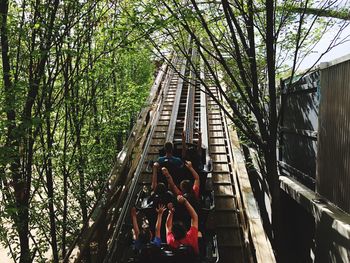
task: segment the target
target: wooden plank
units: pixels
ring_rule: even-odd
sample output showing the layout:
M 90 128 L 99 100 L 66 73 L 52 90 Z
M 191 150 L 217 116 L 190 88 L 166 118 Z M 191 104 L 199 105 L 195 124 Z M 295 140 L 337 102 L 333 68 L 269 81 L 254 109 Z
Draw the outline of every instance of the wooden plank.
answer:
M 230 174 L 214 174 L 212 175 L 213 181 L 214 183 L 218 184 L 222 183 L 220 184 L 231 184 L 231 179 Z
M 221 125 L 222 123 L 222 122 L 221 118 L 210 118 L 208 122 L 209 122 L 210 125 Z
M 216 227 L 224 226 L 239 227 L 240 224 L 236 213 L 232 211 L 219 211 L 215 213 L 215 219 Z
M 249 179 L 248 174 L 245 167 L 244 158 L 241 152 L 238 137 L 236 132 L 232 128 L 228 130 L 230 135 L 230 140 L 235 162 L 234 168 L 237 174 L 238 181 L 237 182 L 239 188 L 242 195 L 240 200 L 244 200 L 242 204 L 245 212 L 244 214 L 246 217 L 248 228 L 247 230 L 251 240 L 250 247 L 251 251 L 255 251 L 256 261 L 261 263 L 268 262 L 274 263 L 276 260 L 270 243 L 264 230 L 260 217 L 259 210 L 256 203 L 252 190 Z
M 229 165 L 226 163 L 213 163 L 213 171 L 218 172 L 227 172 L 231 171 L 229 169 Z
M 213 161 L 214 162 L 218 161 L 219 162 L 223 162 L 227 163 L 228 159 L 226 155 L 220 154 L 210 154 L 210 156 Z
M 224 185 L 216 184 L 215 186 L 214 184 L 214 189 L 215 197 L 222 196 L 227 196 L 234 197 L 234 193 L 231 185 Z
M 216 198 L 215 199 L 215 209 L 219 211 L 219 210 L 224 211 L 229 211 L 234 210 L 236 209 L 234 199 L 231 197 L 218 197 Z
M 221 228 L 217 229 L 217 231 L 219 247 L 222 246 L 227 246 L 242 247 L 241 230 L 240 228 L 230 227 L 224 227 L 226 228 Z
M 152 138 L 151 145 L 159 145 L 163 146 L 165 142 L 165 137 L 163 138 Z
M 211 146 L 212 144 L 213 146 L 218 145 L 225 145 L 225 141 L 224 138 L 218 138 L 213 137 L 212 139 L 211 137 L 209 141 Z
M 209 137 L 212 138 L 219 138 L 217 137 L 221 138 L 224 138 L 224 134 L 223 131 L 210 131 L 209 133 Z

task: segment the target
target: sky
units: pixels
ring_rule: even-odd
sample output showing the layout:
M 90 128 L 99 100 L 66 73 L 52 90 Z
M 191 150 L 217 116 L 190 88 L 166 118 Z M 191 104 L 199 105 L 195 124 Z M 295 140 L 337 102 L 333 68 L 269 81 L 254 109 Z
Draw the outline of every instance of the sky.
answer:
M 302 63 L 299 70 L 303 71 L 311 67 L 318 58 L 324 51 L 327 48 L 335 33 L 336 32 L 327 32 L 313 51 L 314 53 L 311 54 L 306 57 Z M 345 43 L 338 46 L 334 48 L 322 57 L 322 58 L 318 64 L 321 62 L 328 62 L 338 58 L 346 55 L 350 53 L 350 37 L 348 37 L 348 41 Z M 350 36 L 350 25 L 342 32 L 342 37 Z
M 318 45 L 314 48 L 313 53 L 308 56 L 301 64 L 299 70 L 302 71 L 310 68 L 319 57 L 327 48 L 337 32 L 337 28 L 331 28 L 322 38 Z M 322 57 L 322 59 L 317 63 L 324 62 L 328 62 L 338 58 L 346 55 L 350 53 L 350 21 L 343 22 L 348 24 L 347 25 L 340 36 L 340 38 L 347 38 L 347 42 L 334 48 Z M 341 8 L 350 9 L 350 0 L 336 0 L 334 3 L 334 7 Z M 315 1 L 321 5 L 325 1 L 330 1 L 328 0 Z M 338 20 L 341 24 L 341 20 Z

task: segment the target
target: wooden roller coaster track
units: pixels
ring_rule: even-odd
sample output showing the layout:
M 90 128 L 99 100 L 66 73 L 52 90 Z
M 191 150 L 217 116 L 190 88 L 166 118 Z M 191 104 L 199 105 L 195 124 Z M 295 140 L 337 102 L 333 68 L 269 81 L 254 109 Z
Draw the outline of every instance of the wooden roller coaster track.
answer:
M 141 113 L 128 141 L 118 157 L 105 188 L 101 190 L 100 198 L 94 207 L 80 234 L 70 249 L 64 261 L 69 262 L 120 262 L 120 252 L 126 244 L 123 240 L 127 225 L 130 209 L 136 198 L 136 193 L 145 187 L 150 186 L 152 173 L 149 167 L 150 161 L 156 160 L 162 147 L 166 141 L 180 142 L 184 130 L 187 142 L 197 142 L 198 136 L 193 130 L 198 129 L 202 131 L 202 146 L 207 150 L 206 159 L 211 160 L 212 170 L 209 175 L 213 183 L 215 210 L 209 220 L 211 227 L 216 234 L 217 256 L 219 262 L 274 262 L 272 250 L 263 232 L 260 219 L 257 220 L 257 209 L 252 207 L 249 190 L 249 182 L 239 174 L 243 167 L 237 163 L 242 162 L 238 145 L 233 145 L 232 140 L 237 135 L 229 126 L 222 110 L 208 94 L 203 92 L 204 88 L 191 70 L 185 58 L 174 56 L 172 60 L 173 68 L 164 63 L 160 70 L 153 86 L 146 106 Z M 205 68 L 198 63 L 202 75 L 212 94 L 221 101 L 221 95 L 209 75 L 205 73 Z M 246 180 L 241 185 L 240 180 Z M 193 49 L 192 56 L 196 55 Z

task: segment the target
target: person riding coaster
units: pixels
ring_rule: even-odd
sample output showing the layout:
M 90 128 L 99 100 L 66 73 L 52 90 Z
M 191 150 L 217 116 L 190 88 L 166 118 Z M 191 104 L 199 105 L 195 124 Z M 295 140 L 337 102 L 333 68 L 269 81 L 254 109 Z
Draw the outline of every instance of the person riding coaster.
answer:
M 198 174 L 192 166 L 192 163 L 189 161 L 185 161 L 185 165 L 191 173 L 194 179 L 193 186 L 189 180 L 182 180 L 180 184 L 180 189 L 178 188 L 174 182 L 174 181 L 167 168 L 163 167 L 162 172 L 166 179 L 168 183 L 169 188 L 176 196 L 185 194 L 189 194 L 196 198 L 198 201 L 200 198 L 199 190 L 200 186 L 200 179 Z
M 198 133 L 198 141 L 196 145 L 190 143 L 186 143 L 185 131 L 182 132 L 181 149 L 181 153 L 175 149 L 175 145 L 171 142 L 166 142 L 163 147 L 159 152 L 160 157 L 158 157 L 157 161 L 153 163 L 152 172 L 154 178 L 157 173 L 160 172 L 160 168 L 165 167 L 170 171 L 174 178 L 175 183 L 178 184 L 181 180 L 181 178 L 177 178 L 177 173 L 182 173 L 183 178 L 182 179 L 191 178 L 187 171 L 183 169 L 184 165 L 184 160 L 190 160 L 194 165 L 194 169 L 198 172 L 203 170 L 202 150 L 203 152 L 202 143 L 202 134 L 197 128 L 196 130 Z M 161 181 L 163 179 L 158 175 L 158 181 Z M 176 151 L 179 157 L 175 156 L 175 151 Z M 153 184 L 152 180 L 152 189 L 154 189 Z
M 197 129 L 194 130 L 198 133 L 198 140 L 197 144 L 190 143 L 186 143 L 186 138 L 185 131 L 182 132 L 181 151 L 182 160 L 183 159 L 190 160 L 193 164 L 195 169 L 197 172 L 202 171 L 204 167 L 203 162 L 204 164 L 205 160 L 203 160 L 203 149 L 204 151 L 206 150 L 202 148 L 202 132 Z
M 175 196 L 181 196 L 181 195 L 185 196 L 191 205 L 195 210 L 198 214 L 200 211 L 200 196 L 199 191 L 200 183 L 199 176 L 192 166 L 191 162 L 186 161 L 185 166 L 190 170 L 194 180 L 193 184 L 188 180 L 182 180 L 180 184 L 179 189 L 175 184 L 172 177 L 169 172 L 165 167 L 162 168 L 162 172 L 168 182 L 168 186 Z M 177 220 L 181 220 L 186 227 L 189 227 L 191 222 L 191 218 L 186 210 L 183 206 L 179 206 L 176 213 L 175 217 Z
M 161 165 L 165 162 L 167 162 L 171 163 L 177 167 L 177 168 L 181 168 L 183 166 L 183 162 L 181 159 L 181 158 L 174 156 L 174 146 L 172 142 L 166 142 L 164 145 L 164 156 L 161 156 L 158 158 L 157 162 L 160 166 Z M 159 154 L 161 155 L 161 153 Z
M 169 210 L 166 224 L 166 234 L 167 244 L 174 248 L 178 248 L 182 244 L 191 246 L 196 254 L 199 255 L 198 237 L 202 237 L 201 233 L 198 230 L 198 216 L 196 212 L 186 198 L 181 195 L 177 196 L 178 203 L 185 206 L 191 218 L 191 226 L 188 232 L 181 222 L 173 222 L 173 218 L 175 210 L 171 202 L 167 205 Z
M 212 204 L 209 209 L 202 205 L 204 199 L 201 184 L 202 173 L 200 172 L 202 165 L 194 167 L 192 161 L 184 161 L 174 155 L 174 146 L 171 142 L 167 142 L 164 146 L 165 155 L 158 158 L 154 164 L 152 171 L 151 196 L 148 197 L 145 208 L 138 206 L 148 219 L 149 223 L 150 229 L 156 229 L 160 220 L 160 236 L 163 240 L 167 240 L 167 246 L 163 242 L 160 248 L 150 242 L 151 237 L 147 236 L 145 243 L 139 251 L 138 262 L 179 262 L 183 263 L 188 262 L 196 262 L 200 259 L 211 258 L 216 254 L 207 254 L 208 251 L 213 251 L 214 247 L 214 240 L 211 233 L 206 233 L 206 221 L 209 213 L 213 208 Z M 198 146 L 184 143 L 184 138 L 182 141 L 182 157 L 192 160 L 202 159 L 201 134 L 199 134 Z M 159 206 L 168 206 L 168 214 L 164 229 L 161 220 L 158 215 Z M 143 238 L 141 233 L 139 240 Z M 204 232 L 205 238 L 201 237 Z M 173 219 L 174 223 L 169 224 Z
M 157 222 L 155 228 L 155 236 L 153 240 L 152 239 L 153 234 L 151 230 L 142 226 L 140 231 L 137 220 L 137 211 L 135 207 L 134 206 L 131 210 L 131 214 L 133 227 L 134 235 L 134 241 L 135 239 L 134 246 L 135 250 L 139 250 L 145 245 L 149 243 L 153 244 L 159 248 L 162 242 L 161 239 L 161 233 L 160 235 L 161 229 L 162 217 L 164 212 L 167 208 L 165 206 L 160 204 L 156 210 L 157 214 L 158 214 L 157 218 Z
M 191 216 L 192 220 L 190 231 L 187 231 L 182 222 L 174 222 L 172 221 L 175 209 L 172 203 L 168 203 L 168 214 L 166 222 L 166 236 L 167 246 L 162 245 L 161 238 L 161 230 L 163 213 L 167 208 L 163 205 L 159 205 L 156 211 L 158 215 L 155 230 L 155 236 L 152 242 L 152 233 L 149 228 L 138 228 L 136 207 L 131 208 L 131 212 L 134 234 L 134 248 L 137 253 L 138 257 L 133 259 L 131 262 L 155 262 L 160 262 L 164 263 L 168 262 L 196 262 L 199 258 L 198 235 L 200 238 L 202 234 L 198 234 L 198 217 L 192 206 L 190 204 L 183 196 L 177 196 L 178 203 L 185 206 Z
M 173 152 L 174 150 L 174 146 L 172 142 L 167 142 L 164 144 L 164 148 L 159 151 L 160 155 L 160 157 L 153 163 L 152 174 L 152 187 L 151 185 L 152 190 L 155 189 L 155 184 L 158 182 L 162 182 L 166 184 L 167 184 L 166 179 L 162 176 L 161 172 L 161 167 L 166 167 L 173 175 L 182 174 L 183 169 L 184 167 L 184 163 L 182 159 L 180 157 L 174 156 Z M 175 179 L 176 183 L 180 183 L 177 180 L 177 176 Z

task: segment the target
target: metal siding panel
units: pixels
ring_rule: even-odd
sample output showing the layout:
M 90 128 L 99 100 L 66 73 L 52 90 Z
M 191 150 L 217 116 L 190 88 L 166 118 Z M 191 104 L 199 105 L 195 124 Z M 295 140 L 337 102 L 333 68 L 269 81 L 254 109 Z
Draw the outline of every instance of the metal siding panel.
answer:
M 321 70 L 321 96 L 319 118 L 318 148 L 316 189 L 318 193 L 345 211 L 350 213 L 350 150 L 349 152 L 350 144 L 350 60 Z
M 292 86 L 288 88 L 290 79 L 283 80 L 281 84 L 282 91 L 281 110 L 281 120 L 279 128 L 279 151 L 280 171 L 282 175 L 292 176 L 311 189 L 315 188 L 314 182 L 316 171 L 316 155 L 317 143 L 316 138 L 318 127 L 318 116 L 319 96 L 318 92 L 320 81 L 320 71 L 315 71 L 305 75 L 299 80 L 300 76 L 296 76 Z

